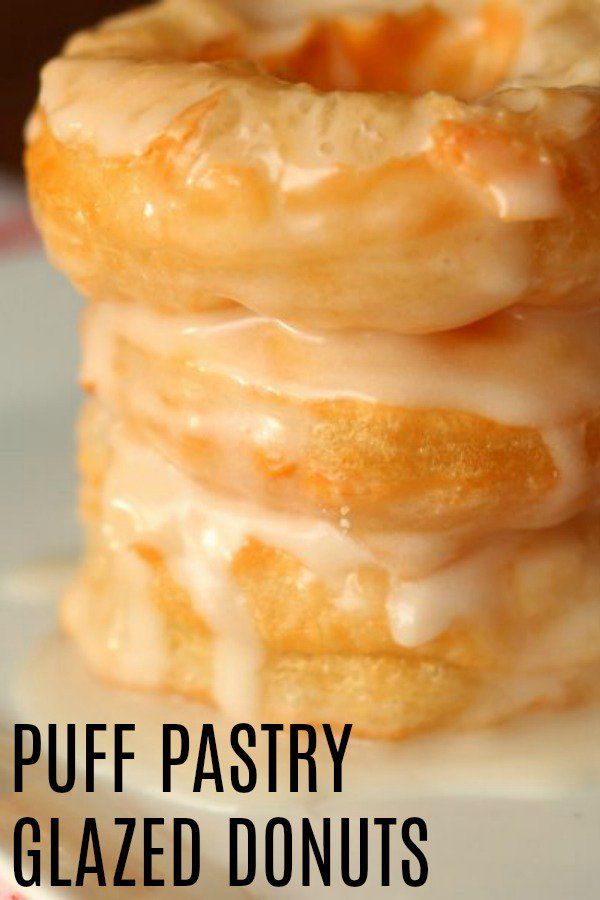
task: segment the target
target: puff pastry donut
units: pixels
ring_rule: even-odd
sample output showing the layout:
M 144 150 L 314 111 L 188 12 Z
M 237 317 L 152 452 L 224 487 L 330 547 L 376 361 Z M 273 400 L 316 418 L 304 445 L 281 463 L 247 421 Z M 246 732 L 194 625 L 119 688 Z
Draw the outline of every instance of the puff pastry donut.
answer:
M 235 301 L 261 313 L 316 327 L 378 327 L 408 333 L 436 331 L 464 324 L 517 303 L 570 306 L 595 303 L 600 286 L 600 99 L 600 5 L 595 1 L 440 0 L 423 6 L 410 0 L 387 4 L 355 3 L 353 14 L 341 14 L 338 3 L 319 3 L 320 20 L 313 19 L 305 3 L 218 3 L 201 0 L 164 0 L 71 39 L 62 56 L 45 67 L 27 158 L 33 207 L 54 259 L 86 295 L 196 311 Z

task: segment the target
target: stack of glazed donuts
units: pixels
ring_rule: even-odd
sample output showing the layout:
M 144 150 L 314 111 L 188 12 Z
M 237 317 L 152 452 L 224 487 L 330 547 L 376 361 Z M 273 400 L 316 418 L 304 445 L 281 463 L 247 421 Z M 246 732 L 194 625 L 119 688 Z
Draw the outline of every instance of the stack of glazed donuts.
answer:
M 123 683 L 179 692 L 216 702 L 228 715 L 274 721 L 350 722 L 364 735 L 389 738 L 442 726 L 465 727 L 498 721 L 531 707 L 591 700 L 600 677 L 600 190 L 600 3 L 583 0 L 398 0 L 386 3 L 164 0 L 75 36 L 43 72 L 40 100 L 28 127 L 27 167 L 33 208 L 51 257 L 90 301 L 83 318 L 83 385 L 89 396 L 81 421 L 82 508 L 87 528 L 87 557 L 63 607 L 64 624 L 99 673 Z

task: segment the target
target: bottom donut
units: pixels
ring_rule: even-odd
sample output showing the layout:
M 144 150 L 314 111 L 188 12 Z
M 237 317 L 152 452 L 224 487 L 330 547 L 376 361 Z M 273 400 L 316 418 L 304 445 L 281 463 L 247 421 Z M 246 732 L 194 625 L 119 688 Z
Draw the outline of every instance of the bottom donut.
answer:
M 392 551 L 373 536 L 358 535 L 270 512 L 267 523 L 260 511 L 212 497 L 156 454 L 135 442 L 124 426 L 107 422 L 101 412 L 90 407 L 82 428 L 83 507 L 88 529 L 88 550 L 80 575 L 63 603 L 62 621 L 93 668 L 104 677 L 129 686 L 175 692 L 216 704 L 228 715 L 241 720 L 352 723 L 357 734 L 389 739 L 442 727 L 466 728 L 498 722 L 532 707 L 581 703 L 595 697 L 600 677 L 600 519 L 590 513 L 548 530 L 497 536 L 482 546 L 464 546 L 457 535 L 396 536 Z M 404 573 L 394 571 L 401 554 Z

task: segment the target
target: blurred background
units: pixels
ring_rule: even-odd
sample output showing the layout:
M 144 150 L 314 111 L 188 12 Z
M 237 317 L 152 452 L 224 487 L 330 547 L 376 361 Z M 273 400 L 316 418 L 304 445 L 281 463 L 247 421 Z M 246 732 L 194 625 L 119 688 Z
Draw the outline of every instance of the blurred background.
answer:
M 39 70 L 45 61 L 57 53 L 64 41 L 74 31 L 134 4 L 129 0 L 0 0 L 0 483 L 0 595 L 26 597 L 28 590 L 36 590 L 37 581 L 27 574 L 33 560 L 58 560 L 75 555 L 80 534 L 76 516 L 76 493 L 74 421 L 79 403 L 77 384 L 78 349 L 77 322 L 80 302 L 64 277 L 48 265 L 28 213 L 21 168 L 23 125 L 37 95 Z
M 1 91 L 0 166 L 4 172 L 17 176 L 20 170 L 22 128 L 24 120 L 32 106 L 37 92 L 38 75 L 41 65 L 58 51 L 67 36 L 77 29 L 93 24 L 103 17 L 135 5 L 134 0 L 0 0 L 0 87 Z

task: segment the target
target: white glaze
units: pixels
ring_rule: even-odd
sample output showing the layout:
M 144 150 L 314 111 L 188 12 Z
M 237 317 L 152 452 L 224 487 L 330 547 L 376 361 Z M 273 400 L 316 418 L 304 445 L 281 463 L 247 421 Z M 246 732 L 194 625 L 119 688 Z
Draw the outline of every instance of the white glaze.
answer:
M 115 580 L 104 595 L 101 608 L 93 607 L 82 601 L 82 592 L 86 591 L 83 575 L 77 576 L 65 596 L 63 612 L 68 628 L 79 637 L 83 649 L 90 663 L 107 678 L 152 689 L 160 686 L 163 680 L 167 656 L 160 615 L 148 596 L 147 589 L 149 582 L 148 574 L 143 563 L 130 547 L 122 547 L 115 557 Z M 96 637 L 99 629 L 103 629 L 103 639 L 100 643 Z M 103 620 L 110 624 L 105 627 Z
M 112 387 L 114 340 L 120 338 L 154 356 L 184 360 L 200 371 L 216 372 L 243 383 L 304 400 L 358 399 L 414 409 L 453 409 L 473 413 L 508 425 L 550 428 L 562 426 L 600 409 L 600 313 L 570 313 L 531 310 L 502 313 L 486 323 L 451 333 L 426 336 L 405 336 L 382 332 L 351 330 L 335 332 L 306 331 L 238 309 L 195 316 L 161 314 L 146 308 L 103 303 L 92 305 L 86 314 L 83 333 L 84 349 L 82 381 L 108 396 Z
M 476 552 L 469 554 L 452 565 L 445 567 L 423 579 L 414 581 L 395 579 L 387 603 L 391 632 L 394 639 L 400 646 L 417 647 L 437 637 L 450 626 L 460 616 L 468 616 L 481 605 L 498 597 L 506 588 L 503 581 L 504 569 L 522 538 L 522 534 L 515 533 L 493 539 Z
M 252 78 L 249 71 L 185 63 L 186 58 L 199 58 L 204 43 L 240 33 L 249 44 L 286 40 L 292 26 L 315 12 L 310 3 L 286 4 L 288 23 L 278 37 L 282 11 L 271 3 L 233 5 L 242 16 L 229 14 L 232 4 L 216 4 L 194 0 L 164 0 L 160 3 L 108 21 L 99 30 L 79 34 L 69 43 L 65 57 L 53 61 L 44 69 L 40 102 L 59 141 L 79 140 L 94 145 L 100 153 L 110 155 L 139 154 L 185 109 L 225 88 L 240 114 L 234 117 L 240 127 L 205 147 L 215 161 L 225 161 L 244 131 L 246 158 L 260 157 L 261 140 L 268 135 L 274 153 L 283 150 L 282 129 L 294 121 L 301 126 L 295 139 L 286 142 L 290 160 L 317 161 L 315 134 L 331 141 L 337 165 L 348 161 L 378 163 L 386 157 L 411 155 L 427 147 L 427 136 L 435 122 L 464 116 L 464 110 L 449 97 L 428 96 L 409 103 L 404 97 L 345 96 L 343 123 L 337 115 L 325 133 L 321 126 L 337 105 L 299 86 L 282 89 L 272 79 Z M 513 74 L 497 89 L 585 85 L 598 83 L 600 71 L 597 49 L 600 38 L 599 5 L 567 0 L 561 3 L 539 0 L 531 4 L 518 4 L 525 18 L 525 36 Z M 466 1 L 459 4 L 438 0 L 435 5 L 449 14 L 470 15 L 483 7 L 483 3 Z M 341 6 L 363 12 L 386 8 L 398 9 L 398 4 L 363 2 Z M 352 124 L 368 117 L 375 143 Z M 172 43 L 162 47 L 156 36 L 161 27 Z M 423 4 L 403 2 L 401 12 L 407 12 Z M 326 10 L 340 13 L 340 3 L 328 2 Z

